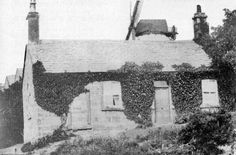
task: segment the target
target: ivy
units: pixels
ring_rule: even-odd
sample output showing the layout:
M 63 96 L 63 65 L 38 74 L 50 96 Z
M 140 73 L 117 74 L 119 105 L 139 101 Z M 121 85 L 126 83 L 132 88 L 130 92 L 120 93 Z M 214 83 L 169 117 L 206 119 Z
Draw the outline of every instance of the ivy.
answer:
M 127 63 L 118 70 L 116 71 L 104 73 L 46 73 L 42 63 L 38 60 L 33 66 L 33 81 L 35 90 L 36 100 L 37 104 L 45 110 L 51 112 L 55 113 L 56 115 L 61 116 L 68 113 L 69 109 L 69 106 L 72 102 L 74 98 L 78 96 L 82 93 L 89 92 L 85 88 L 87 84 L 97 81 L 120 81 L 121 83 L 123 99 L 125 109 L 125 113 L 128 119 L 134 120 L 136 123 L 143 124 L 151 124 L 151 107 L 154 95 L 153 78 L 149 72 L 155 70 L 155 71 L 159 70 L 164 67 L 158 63 L 151 64 L 150 62 L 146 63 L 145 62 L 143 66 L 139 66 L 133 63 Z M 151 69 L 147 71 L 143 68 L 150 66 Z
M 150 74 L 137 74 L 132 73 L 134 74 L 129 74 L 126 78 L 128 79 L 126 80 L 122 80 L 121 84 L 122 88 L 122 96 L 124 104 L 125 111 L 124 112 L 128 119 L 133 120 L 137 123 L 139 124 L 143 124 L 146 126 L 148 126 L 152 124 L 151 115 L 151 107 L 154 99 L 154 95 L 155 91 L 153 83 L 153 76 Z
M 176 71 L 190 71 L 194 70 L 194 68 L 191 64 L 187 63 L 183 63 L 180 65 L 176 65 L 176 64 L 171 66 L 173 67 Z
M 36 103 L 45 110 L 54 113 L 59 116 L 61 116 L 68 113 L 70 104 L 72 103 L 73 99 L 81 94 L 90 91 L 85 89 L 85 86 L 92 82 L 113 81 L 119 81 L 121 84 L 122 97 L 124 109 L 124 113 L 128 119 L 132 120 L 139 124 L 146 126 L 151 125 L 151 108 L 155 94 L 154 81 L 167 81 L 171 86 L 173 104 L 178 114 L 188 111 L 193 111 L 198 108 L 202 102 L 201 89 L 201 79 L 219 79 L 219 77 L 224 76 L 224 73 L 222 74 L 217 71 L 208 70 L 199 71 L 201 70 L 172 72 L 160 72 L 163 67 L 159 62 L 153 64 L 148 62 L 140 66 L 134 63 L 130 62 L 125 63 L 120 69 L 107 72 L 95 73 L 88 72 L 86 73 L 46 73 L 42 63 L 39 61 L 33 65 L 33 80 L 35 92 Z M 232 107 L 231 99 L 233 99 L 232 95 L 227 90 L 230 84 L 227 78 L 221 78 L 219 85 L 219 93 L 223 107 Z M 227 99 L 223 98 L 227 95 Z M 150 68 L 148 70 L 144 68 Z
M 83 93 L 89 92 L 85 88 L 86 85 L 95 81 L 108 80 L 116 80 L 116 75 L 115 77 L 113 72 L 109 76 L 105 76 L 105 74 L 97 73 L 94 74 L 92 73 L 44 73 L 45 70 L 43 66 L 42 62 L 38 61 L 33 65 L 33 80 L 36 100 L 37 104 L 45 110 L 54 113 L 58 116 L 62 116 L 63 114 L 67 114 L 69 111 L 69 106 L 73 101 L 73 99 Z

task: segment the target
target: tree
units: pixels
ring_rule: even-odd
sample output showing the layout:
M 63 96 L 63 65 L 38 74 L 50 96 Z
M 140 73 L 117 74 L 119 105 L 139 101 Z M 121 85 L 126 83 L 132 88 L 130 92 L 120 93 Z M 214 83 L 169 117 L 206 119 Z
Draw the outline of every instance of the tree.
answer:
M 23 142 L 23 110 L 22 91 L 22 79 L 20 79 L 20 80 L 16 82 L 9 86 L 9 88 L 4 90 L 5 91 L 0 91 L 0 98 L 1 108 L 0 112 L 2 117 L 4 118 L 4 122 L 6 122 L 7 130 L 5 131 L 4 132 L 6 138 L 4 139 L 11 139 L 11 145 Z M 2 143 L 7 143 L 6 141 Z
M 232 11 L 228 10 L 229 9 L 224 9 L 226 18 L 223 21 L 223 26 L 213 27 L 213 31 L 211 35 L 206 35 L 200 40 L 196 42 L 203 46 L 203 48 L 210 58 L 212 58 L 212 65 L 215 69 L 216 68 L 226 63 L 230 64 L 232 68 L 235 72 L 236 70 L 236 10 Z

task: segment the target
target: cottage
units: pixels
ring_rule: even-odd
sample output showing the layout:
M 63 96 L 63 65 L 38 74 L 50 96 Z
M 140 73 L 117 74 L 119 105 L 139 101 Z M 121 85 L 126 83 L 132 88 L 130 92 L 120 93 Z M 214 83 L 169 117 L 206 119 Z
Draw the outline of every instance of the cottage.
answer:
M 23 99 L 24 121 L 24 142 L 31 141 L 51 133 L 61 125 L 61 118 L 58 111 L 53 114 L 52 109 L 56 110 L 57 105 L 61 100 L 62 95 L 66 96 L 64 102 L 72 101 L 69 106 L 67 122 L 67 127 L 74 130 L 91 130 L 104 132 L 107 134 L 114 132 L 133 128 L 136 126 L 134 122 L 127 118 L 123 111 L 124 111 L 123 101 L 125 96 L 122 84 L 115 76 L 118 75 L 109 71 L 114 71 L 118 70 L 127 62 L 132 62 L 140 66 L 146 62 L 152 63 L 159 62 L 163 65 L 163 69 L 153 75 L 154 79 L 152 82 L 154 89 L 154 97 L 152 107 L 152 123 L 159 124 L 173 123 L 176 112 L 178 107 L 176 102 L 182 99 L 175 94 L 189 95 L 184 91 L 190 89 L 189 94 L 199 93 L 198 95 L 189 96 L 189 103 L 192 104 L 196 98 L 201 108 L 219 106 L 220 101 L 217 83 L 217 76 L 207 76 L 202 71 L 203 76 L 199 77 L 194 76 L 187 82 L 191 83 L 190 88 L 182 87 L 181 83 L 174 81 L 179 78 L 173 65 L 179 65 L 183 63 L 187 63 L 198 69 L 201 65 L 209 66 L 211 61 L 199 45 L 190 40 L 186 41 L 174 41 L 167 38 L 163 41 L 158 40 L 152 41 L 142 39 L 138 40 L 122 41 L 98 40 L 89 41 L 77 40 L 39 40 L 39 16 L 36 10 L 36 5 L 35 0 L 31 0 L 30 11 L 27 18 L 29 25 L 29 42 L 26 47 L 25 55 L 23 79 Z M 143 20 L 138 24 L 137 33 L 137 37 L 144 36 L 148 38 L 148 35 L 163 35 L 158 32 L 169 30 L 165 20 Z M 76 97 L 77 92 L 72 88 L 75 84 L 78 91 L 82 85 L 80 78 L 88 83 L 85 85 L 86 91 L 80 93 Z M 177 77 L 170 82 L 169 78 L 155 78 L 162 74 L 172 74 Z M 82 76 L 90 74 L 95 75 L 99 80 L 88 81 Z M 193 75 L 196 73 L 184 73 L 182 77 Z M 112 78 L 103 80 L 105 74 Z M 148 33 L 142 31 L 145 29 L 151 30 Z M 161 25 L 161 30 L 158 29 L 157 25 Z M 45 102 L 50 102 L 49 106 L 44 103 Z M 178 87 L 185 89 L 181 91 Z M 212 74 L 215 72 L 208 71 Z M 202 16 L 198 16 L 196 20 Z M 60 87 L 60 90 L 55 89 Z M 193 81 L 197 79 L 197 82 Z
M 6 77 L 4 85 L 4 89 L 8 89 L 10 85 L 12 85 L 15 81 L 15 75 L 10 75 L 6 76 Z
M 23 70 L 22 68 L 17 68 L 16 71 L 15 75 L 10 75 L 6 76 L 5 82 L 3 88 L 4 89 L 8 89 L 10 85 L 11 85 L 17 81 L 21 80 L 19 79 L 22 78 Z

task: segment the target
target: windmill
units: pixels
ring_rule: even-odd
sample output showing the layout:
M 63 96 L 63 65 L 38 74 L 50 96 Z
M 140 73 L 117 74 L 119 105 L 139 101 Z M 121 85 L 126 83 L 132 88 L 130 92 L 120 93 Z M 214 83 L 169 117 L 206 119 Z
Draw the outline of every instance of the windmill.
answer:
M 126 36 L 126 40 L 129 40 L 131 34 L 134 30 L 137 24 L 141 11 L 143 3 L 144 0 L 136 0 L 135 7 L 134 5 L 133 15 L 131 17 L 130 23 L 127 35 Z

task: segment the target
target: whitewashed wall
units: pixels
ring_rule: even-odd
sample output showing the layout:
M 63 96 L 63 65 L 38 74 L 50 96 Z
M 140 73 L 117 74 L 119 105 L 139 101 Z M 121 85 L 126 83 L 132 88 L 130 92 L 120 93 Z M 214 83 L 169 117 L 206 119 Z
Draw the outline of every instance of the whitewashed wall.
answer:
M 48 112 L 44 110 L 36 103 L 35 98 L 33 80 L 33 72 L 32 67 L 33 63 L 30 55 L 28 51 L 26 57 L 24 74 L 23 85 L 23 101 L 24 121 L 24 142 L 33 141 L 50 133 L 50 134 L 59 126 L 61 122 L 59 117 L 52 113 Z

